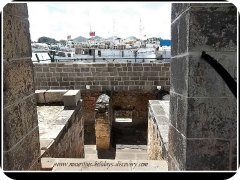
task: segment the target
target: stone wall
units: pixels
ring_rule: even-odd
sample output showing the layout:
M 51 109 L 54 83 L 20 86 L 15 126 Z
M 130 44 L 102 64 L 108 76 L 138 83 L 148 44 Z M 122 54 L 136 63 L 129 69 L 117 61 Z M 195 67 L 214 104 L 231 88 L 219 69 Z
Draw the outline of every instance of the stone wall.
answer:
M 28 12 L 26 3 L 9 4 L 3 8 L 3 88 L 3 170 L 36 170 L 40 169 L 40 161 L 37 160 L 40 156 L 40 151 L 39 134 L 37 114 L 34 84 L 34 77 L 33 64 L 31 60 L 31 45 L 29 29 Z
M 148 106 L 148 100 L 153 100 L 158 99 L 159 90 L 151 91 L 145 91 L 141 90 L 137 91 L 135 90 L 131 90 L 133 91 L 125 91 L 119 92 L 121 91 L 115 92 L 116 91 L 111 92 L 111 98 L 113 113 L 121 111 L 131 111 L 132 122 L 131 125 L 137 127 L 141 129 L 143 128 L 146 134 L 147 130 Z M 85 144 L 95 144 L 96 142 L 95 131 L 95 115 L 94 117 L 95 111 L 96 102 L 101 93 L 102 92 L 91 90 L 83 90 L 85 91 L 81 91 L 81 96 L 83 100 L 84 112 L 83 118 L 84 120 L 84 132 Z M 117 123 L 113 122 L 113 126 L 115 127 L 119 125 L 119 123 Z
M 207 62 L 200 58 L 203 51 L 217 59 L 236 80 L 237 78 L 236 70 L 237 66 L 237 10 L 232 4 L 226 3 L 172 3 L 171 33 L 172 41 L 171 54 L 172 58 L 171 63 L 170 113 L 169 144 L 168 164 L 169 170 L 236 170 L 237 166 L 237 158 L 236 154 L 237 142 L 237 103 L 236 99 L 228 88 L 226 84 L 220 76 Z
M 150 100 L 149 102 L 148 111 L 148 142 L 147 147 L 148 159 L 153 160 L 167 160 L 168 156 L 168 141 L 169 121 L 169 101 Z
M 157 86 L 162 86 L 168 91 L 170 87 L 170 63 L 119 63 L 89 64 L 73 63 L 67 62 L 69 63 L 34 63 L 35 75 L 35 83 L 36 89 L 75 89 L 86 90 L 86 85 L 89 85 L 91 90 L 96 90 L 100 91 L 111 90 L 119 91 L 124 90 L 149 90 L 156 89 Z
M 74 111 L 68 120 L 62 120 L 59 122 L 63 121 L 64 126 L 60 132 L 55 138 L 53 142 L 47 149 L 43 154 L 42 157 L 64 158 L 84 158 L 84 131 L 83 112 L 83 107 L 81 102 L 79 101 L 78 105 L 74 108 Z M 61 115 L 61 119 L 65 119 L 63 118 L 69 117 L 69 113 L 62 110 Z M 66 115 L 63 114 L 66 113 Z M 64 122 L 67 121 L 66 123 Z

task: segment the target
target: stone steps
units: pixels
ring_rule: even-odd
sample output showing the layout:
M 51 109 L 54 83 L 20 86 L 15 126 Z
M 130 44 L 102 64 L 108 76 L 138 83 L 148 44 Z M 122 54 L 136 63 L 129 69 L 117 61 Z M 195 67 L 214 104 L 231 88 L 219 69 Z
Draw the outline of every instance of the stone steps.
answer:
M 42 170 L 49 171 L 78 171 L 83 172 L 87 171 L 96 172 L 96 171 L 103 172 L 128 171 L 132 171 L 130 172 L 139 171 L 144 171 L 153 172 L 164 171 L 168 171 L 167 161 L 159 160 L 158 161 L 154 160 L 118 160 L 102 159 L 92 160 L 88 159 L 68 158 L 42 158 L 41 160 L 42 166 Z
M 109 151 L 101 152 L 98 153 L 96 149 L 96 145 L 85 145 L 84 149 L 85 153 L 85 159 L 92 159 L 90 160 L 99 159 L 106 159 L 125 160 L 147 160 L 147 149 L 146 145 L 116 145 L 116 149 L 110 149 Z

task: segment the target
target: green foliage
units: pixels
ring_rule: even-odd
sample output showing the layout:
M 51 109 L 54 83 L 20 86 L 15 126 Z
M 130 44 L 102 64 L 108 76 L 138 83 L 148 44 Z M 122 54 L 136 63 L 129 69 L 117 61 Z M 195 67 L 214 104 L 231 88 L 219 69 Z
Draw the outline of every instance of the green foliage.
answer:
M 38 39 L 38 43 L 47 43 L 47 44 L 51 43 L 55 43 L 59 42 L 55 40 L 55 39 L 47 37 L 41 37 Z

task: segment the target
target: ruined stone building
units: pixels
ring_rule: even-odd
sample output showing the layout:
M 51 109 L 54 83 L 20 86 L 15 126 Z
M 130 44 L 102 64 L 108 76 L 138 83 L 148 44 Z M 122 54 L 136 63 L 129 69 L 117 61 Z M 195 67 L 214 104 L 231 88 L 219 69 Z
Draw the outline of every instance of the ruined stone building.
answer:
M 3 109 L 3 170 L 43 170 L 47 171 L 68 170 L 85 171 L 83 170 L 140 171 L 150 170 L 157 171 L 222 170 L 237 170 L 237 100 L 219 74 L 213 67 L 201 58 L 202 50 L 215 58 L 230 74 L 237 82 L 237 10 L 235 6 L 229 3 L 173 3 L 171 13 L 171 63 L 120 63 L 82 64 L 78 62 L 64 63 L 32 63 L 31 56 L 31 47 L 27 3 L 10 3 L 3 8 Z M 57 163 L 77 164 L 82 166 L 56 166 Z M 127 164 L 131 159 L 133 163 L 142 163 L 142 166 L 134 167 Z M 92 162 L 100 162 L 94 166 L 90 166 Z M 83 166 L 83 162 L 90 163 L 89 166 Z M 103 160 L 110 168 L 104 167 Z M 85 147 L 96 147 L 89 150 Z M 170 96 L 169 100 L 166 95 Z

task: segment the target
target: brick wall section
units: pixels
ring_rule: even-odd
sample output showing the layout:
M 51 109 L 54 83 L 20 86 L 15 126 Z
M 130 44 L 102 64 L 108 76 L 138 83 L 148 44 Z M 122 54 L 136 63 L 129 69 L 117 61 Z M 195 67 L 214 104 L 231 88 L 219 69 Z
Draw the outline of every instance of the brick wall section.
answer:
M 156 89 L 156 86 L 164 86 L 168 91 L 170 86 L 170 63 L 152 64 L 154 63 L 123 63 L 95 64 L 65 63 L 48 63 L 50 64 L 42 63 L 34 63 L 35 75 L 35 81 L 36 89 L 77 89 L 84 90 L 86 89 L 86 85 L 90 85 L 90 89 L 95 90 L 103 91 L 107 89 L 112 90 L 118 91 L 125 90 L 140 90 L 138 89 L 149 90 Z
M 35 93 L 34 91 L 33 64 L 31 60 L 31 45 L 29 29 L 28 12 L 26 3 L 8 3 L 3 9 L 3 88 L 3 170 L 36 170 L 40 169 L 40 163 L 38 160 L 40 153 L 39 132 L 37 114 Z
M 67 158 L 84 158 L 84 130 L 83 113 L 83 109 L 82 104 L 83 103 L 79 102 L 73 113 L 61 131 L 58 135 L 54 140 L 53 144 L 46 150 L 42 156 L 43 157 Z

